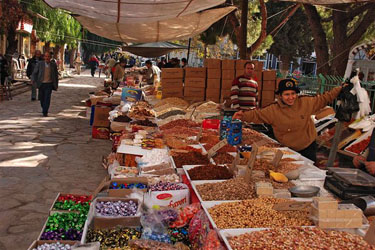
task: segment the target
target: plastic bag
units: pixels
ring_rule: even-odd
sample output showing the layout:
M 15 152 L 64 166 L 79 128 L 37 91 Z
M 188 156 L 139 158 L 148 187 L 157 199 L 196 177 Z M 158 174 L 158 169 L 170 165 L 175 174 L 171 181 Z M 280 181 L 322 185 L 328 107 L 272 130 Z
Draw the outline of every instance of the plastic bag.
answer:
M 141 238 L 142 239 L 150 240 L 167 243 L 171 243 L 171 241 L 170 237 L 168 233 L 168 226 L 163 219 L 156 211 L 150 209 L 149 213 L 142 215 L 141 219 L 141 223 L 143 228 L 143 232 Z
M 203 210 L 199 210 L 194 216 L 191 220 L 189 226 L 189 239 L 193 250 L 194 249 L 200 249 L 204 246 L 206 237 L 210 228 L 210 224 L 208 219 L 206 215 Z
M 172 228 L 179 227 L 183 227 L 188 224 L 189 224 L 190 221 L 194 216 L 200 209 L 200 203 L 194 203 L 180 209 L 178 219 L 174 222 L 170 224 L 171 229 Z
M 339 121 L 343 121 L 348 122 L 352 119 L 352 114 L 359 111 L 359 104 L 357 100 L 357 97 L 351 93 L 351 89 L 353 88 L 353 84 L 349 82 L 349 85 L 343 88 L 340 93 L 338 97 L 338 100 L 340 100 L 339 108 L 338 109 L 335 116 Z
M 367 115 L 371 112 L 370 101 L 367 91 L 363 88 L 361 86 L 359 77 L 356 75 L 349 81 L 354 85 L 351 91 L 351 93 L 357 96 L 357 100 L 359 104 L 359 112 L 356 113 L 354 118 L 357 119 L 361 117 L 363 117 Z
M 206 237 L 204 245 L 202 248 L 202 250 L 225 250 L 225 248 L 220 241 L 217 234 L 215 230 L 210 230 Z

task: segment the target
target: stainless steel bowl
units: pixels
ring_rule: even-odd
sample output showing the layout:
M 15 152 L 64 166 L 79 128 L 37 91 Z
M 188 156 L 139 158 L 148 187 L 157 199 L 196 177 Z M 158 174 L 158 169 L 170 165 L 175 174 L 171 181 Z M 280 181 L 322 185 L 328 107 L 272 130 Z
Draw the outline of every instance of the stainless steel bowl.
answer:
M 312 197 L 317 196 L 320 191 L 320 188 L 315 186 L 309 186 L 305 185 L 307 186 L 297 186 L 290 188 L 289 189 L 290 193 L 291 191 L 292 196 L 301 197 Z

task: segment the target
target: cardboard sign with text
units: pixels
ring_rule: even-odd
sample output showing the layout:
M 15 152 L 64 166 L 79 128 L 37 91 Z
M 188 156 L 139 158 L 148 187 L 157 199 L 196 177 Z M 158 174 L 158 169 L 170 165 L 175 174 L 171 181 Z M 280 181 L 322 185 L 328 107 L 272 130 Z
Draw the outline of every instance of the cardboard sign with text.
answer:
M 211 149 L 207 151 L 208 157 L 208 158 L 212 158 L 217 152 L 219 150 L 223 147 L 228 143 L 226 139 L 224 139 L 222 140 L 212 147 Z
M 256 144 L 255 143 L 252 147 L 251 155 L 249 161 L 248 159 L 248 163 L 245 174 L 245 178 L 246 182 L 250 182 L 252 178 L 253 167 L 255 163 L 256 160 L 256 156 L 258 152 L 258 145 Z
M 273 207 L 274 210 L 279 211 L 309 211 L 311 204 L 311 202 L 304 202 L 294 201 L 290 201 L 288 202 L 284 202 L 276 204 Z
M 272 162 L 272 165 L 276 167 L 278 166 L 283 156 L 283 154 L 281 150 L 278 150 L 276 153 Z

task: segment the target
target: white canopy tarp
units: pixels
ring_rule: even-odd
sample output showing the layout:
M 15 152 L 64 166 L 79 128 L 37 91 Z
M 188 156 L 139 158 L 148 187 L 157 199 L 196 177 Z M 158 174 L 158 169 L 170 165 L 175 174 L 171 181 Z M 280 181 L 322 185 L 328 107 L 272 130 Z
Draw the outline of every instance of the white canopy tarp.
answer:
M 139 23 L 154 22 L 188 15 L 214 7 L 224 3 L 226 0 L 100 0 L 44 0 L 47 4 L 54 8 L 59 8 L 67 10 L 75 14 L 107 22 L 108 23 Z
M 91 32 L 104 37 L 121 42 L 132 43 L 144 43 L 185 39 L 199 34 L 206 30 L 214 23 L 236 9 L 236 7 L 228 7 L 211 9 L 197 13 L 193 13 L 191 14 L 160 21 L 144 23 L 137 23 L 121 24 L 114 22 L 105 22 L 92 18 L 81 16 L 75 18 L 87 29 Z

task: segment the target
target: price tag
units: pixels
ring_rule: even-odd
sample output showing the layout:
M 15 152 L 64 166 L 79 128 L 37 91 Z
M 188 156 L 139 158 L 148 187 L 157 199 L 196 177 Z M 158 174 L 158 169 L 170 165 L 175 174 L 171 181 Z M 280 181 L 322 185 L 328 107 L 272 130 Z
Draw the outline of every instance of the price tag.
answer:
M 272 162 L 272 165 L 276 167 L 278 166 L 283 156 L 283 154 L 281 150 L 278 150 L 276 153 Z
M 252 147 L 251 155 L 249 161 L 248 159 L 248 164 L 246 170 L 245 176 L 245 180 L 248 182 L 250 182 L 252 178 L 253 167 L 255 163 L 257 152 L 258 154 L 258 146 L 257 144 L 253 144 Z
M 274 210 L 279 211 L 308 211 L 311 204 L 311 202 L 305 202 L 292 201 L 288 202 L 284 202 L 276 204 L 273 207 Z
M 196 141 L 199 142 L 201 137 L 202 137 L 202 132 L 203 130 L 201 126 L 198 134 L 196 137 Z
M 370 225 L 370 226 L 365 236 L 364 235 L 364 239 L 368 244 L 372 245 L 375 245 L 375 221 L 373 221 Z
M 209 150 L 208 150 L 207 154 L 208 152 L 208 157 L 211 158 L 216 154 L 216 152 L 226 145 L 227 145 L 227 141 L 228 140 L 224 139 L 223 140 L 219 142 L 215 145 Z

